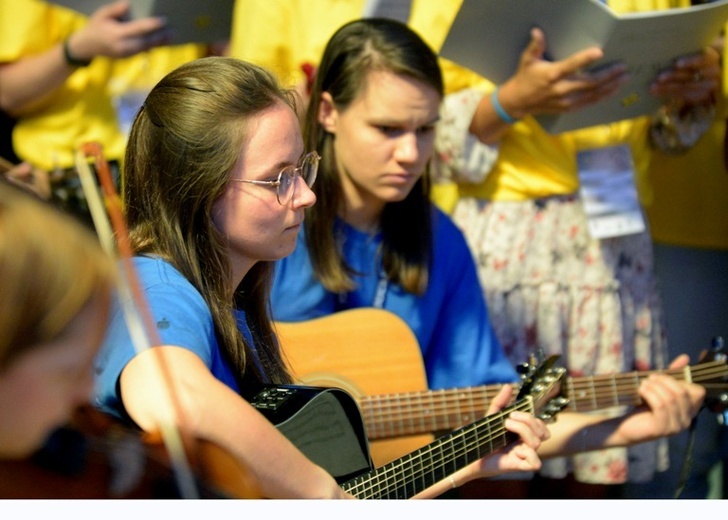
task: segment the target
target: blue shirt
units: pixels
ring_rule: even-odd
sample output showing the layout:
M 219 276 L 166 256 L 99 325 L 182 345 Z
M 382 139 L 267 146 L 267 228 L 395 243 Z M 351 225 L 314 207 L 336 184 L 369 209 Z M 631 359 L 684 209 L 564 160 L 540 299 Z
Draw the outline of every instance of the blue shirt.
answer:
M 156 326 L 156 330 L 162 345 L 173 345 L 188 349 L 200 357 L 216 378 L 237 392 L 239 388 L 233 371 L 223 356 L 215 334 L 212 316 L 202 296 L 183 275 L 167 262 L 159 258 L 135 257 L 134 264 Z M 136 354 L 120 303 L 117 298 L 113 307 L 109 326 L 105 340 L 95 362 L 95 402 L 101 409 L 118 417 L 125 416 L 119 393 L 118 382 L 122 371 L 126 365 Z M 245 323 L 244 314 L 240 311 L 236 317 L 241 330 L 252 343 L 251 335 Z
M 517 373 L 502 350 L 492 327 L 472 256 L 462 233 L 443 212 L 433 209 L 434 254 L 427 290 L 422 296 L 416 296 L 383 279 L 380 254 L 381 234 L 371 235 L 359 231 L 340 221 L 345 262 L 358 274 L 353 277 L 358 287 L 350 293 L 338 294 L 327 291 L 315 278 L 307 250 L 304 229 L 300 232 L 294 253 L 278 262 L 272 293 L 272 311 L 274 320 L 293 322 L 308 320 L 351 308 L 378 306 L 397 314 L 409 325 L 418 339 L 431 389 L 449 388 L 518 381 Z

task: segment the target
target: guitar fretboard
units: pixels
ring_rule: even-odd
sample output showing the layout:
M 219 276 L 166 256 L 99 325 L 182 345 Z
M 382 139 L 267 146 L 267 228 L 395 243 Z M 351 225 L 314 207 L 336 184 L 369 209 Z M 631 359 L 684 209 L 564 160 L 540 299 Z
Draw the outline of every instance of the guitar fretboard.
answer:
M 373 440 L 450 430 L 472 422 L 486 413 L 491 401 L 503 385 L 486 385 L 482 386 L 443 390 L 423 391 L 360 397 L 359 402 L 369 438 Z M 612 375 L 601 375 L 566 379 L 564 392 L 569 401 L 568 410 L 581 412 L 601 410 L 613 407 L 643 404 L 638 391 L 641 381 L 653 373 L 663 373 L 680 380 L 687 380 L 699 383 L 727 377 L 728 369 L 723 361 L 713 361 L 679 369 L 656 371 L 634 372 Z
M 512 412 L 517 410 L 527 412 L 537 416 L 553 416 L 566 406 L 562 384 L 565 369 L 552 367 L 555 358 L 551 358 L 547 369 L 539 372 L 539 377 L 525 383 L 515 403 L 496 413 L 484 417 L 458 429 L 409 454 L 342 484 L 344 490 L 361 499 L 401 499 L 410 498 L 469 464 L 506 446 L 519 437 L 505 428 L 505 418 Z
M 532 401 L 527 399 L 522 402 L 456 431 L 414 452 L 345 483 L 342 489 L 361 499 L 405 499 L 410 498 L 460 469 L 484 456 L 504 447 L 515 439 L 515 435 L 503 426 L 505 417 L 512 411 L 517 410 L 533 413 Z

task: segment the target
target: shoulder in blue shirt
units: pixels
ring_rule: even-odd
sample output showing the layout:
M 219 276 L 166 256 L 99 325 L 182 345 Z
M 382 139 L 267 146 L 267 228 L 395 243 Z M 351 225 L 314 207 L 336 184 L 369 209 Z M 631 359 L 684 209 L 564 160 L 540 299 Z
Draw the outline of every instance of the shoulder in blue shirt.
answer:
M 161 345 L 173 345 L 188 349 L 200 357 L 215 377 L 238 392 L 238 387 L 234 374 L 222 356 L 215 333 L 212 317 L 202 296 L 171 264 L 158 258 L 136 257 L 134 264 L 156 326 L 156 332 Z M 114 304 L 106 337 L 95 362 L 95 403 L 103 410 L 119 417 L 125 416 L 118 389 L 118 381 L 124 367 L 137 353 L 126 323 L 122 307 L 117 297 Z M 238 319 L 239 323 L 244 324 L 244 319 Z M 249 334 L 246 327 L 243 332 Z
M 505 356 L 492 328 L 473 259 L 464 237 L 448 216 L 435 208 L 433 212 L 434 256 L 428 287 L 424 295 L 418 296 L 406 292 L 398 285 L 386 283 L 382 307 L 400 316 L 413 330 L 420 344 L 430 388 L 449 388 L 518 380 L 516 372 Z M 295 253 L 278 262 L 272 295 L 273 318 L 280 321 L 304 321 L 349 308 L 373 306 L 381 286 L 381 273 L 379 251 L 382 236 L 370 236 L 343 223 L 343 252 L 347 263 L 361 275 L 354 277 L 358 288 L 347 294 L 331 294 L 315 278 L 307 252 L 304 231 L 300 232 Z

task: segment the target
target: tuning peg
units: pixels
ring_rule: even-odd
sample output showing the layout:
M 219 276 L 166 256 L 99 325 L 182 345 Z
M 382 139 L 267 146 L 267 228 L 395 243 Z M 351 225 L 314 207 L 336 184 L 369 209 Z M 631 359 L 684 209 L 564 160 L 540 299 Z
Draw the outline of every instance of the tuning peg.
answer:
M 526 363 L 521 363 L 523 364 L 520 364 L 515 367 L 518 374 L 523 375 L 529 374 L 532 368 L 532 366 Z
M 569 402 L 570 402 L 568 398 L 564 397 L 557 397 L 552 401 L 556 407 L 557 405 L 559 409 L 560 410 L 568 406 Z
M 536 366 L 542 363 L 546 358 L 544 349 L 542 347 L 538 347 L 531 355 L 531 363 L 535 366 Z

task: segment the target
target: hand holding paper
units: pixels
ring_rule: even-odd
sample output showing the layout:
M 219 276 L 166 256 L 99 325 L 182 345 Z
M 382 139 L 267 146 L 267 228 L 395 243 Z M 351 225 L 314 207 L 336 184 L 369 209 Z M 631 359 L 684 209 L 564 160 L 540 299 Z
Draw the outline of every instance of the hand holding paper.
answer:
M 93 18 L 104 9 L 113 7 L 115 20 L 119 26 L 108 25 L 114 36 L 120 25 L 126 26 L 126 39 L 120 47 L 128 49 L 148 47 L 163 44 L 174 45 L 188 43 L 199 43 L 216 44 L 229 41 L 232 24 L 232 13 L 235 0 L 124 0 L 113 2 L 109 0 L 48 0 L 52 3 L 72 9 Z M 104 55 L 116 57 L 113 53 Z M 132 54 L 132 50 L 127 51 Z
M 89 61 L 97 56 L 104 56 L 112 58 L 121 58 L 130 56 L 165 43 L 169 40 L 169 33 L 165 31 L 165 19 L 158 17 L 149 17 L 126 21 L 129 14 L 130 4 L 125 0 L 121 0 L 107 5 L 103 5 L 91 14 L 88 24 L 71 36 L 68 43 L 68 50 L 74 58 L 80 61 Z
M 545 35 L 546 44 L 543 61 L 564 62 L 584 51 L 595 47 L 601 49 L 603 56 L 588 63 L 583 71 L 591 70 L 586 82 L 597 80 L 598 86 L 583 83 L 585 77 L 576 75 L 570 82 L 552 86 L 563 98 L 553 103 L 541 114 L 531 111 L 548 132 L 555 133 L 631 118 L 652 113 L 664 102 L 663 95 L 670 97 L 681 88 L 674 83 L 681 81 L 685 85 L 687 72 L 697 80 L 696 68 L 707 69 L 701 75 L 709 74 L 709 66 L 685 66 L 677 76 L 654 83 L 659 74 L 686 56 L 699 53 L 713 42 L 728 18 L 728 0 L 720 0 L 690 7 L 618 15 L 597 0 L 474 0 L 464 0 L 440 52 L 441 56 L 473 70 L 497 84 L 503 84 L 521 72 L 523 49 L 528 48 L 533 27 L 539 27 Z M 601 68 L 615 63 L 625 63 L 629 72 L 628 81 L 619 84 L 615 95 L 603 95 L 612 88 L 610 74 Z M 702 97 L 712 88 L 708 82 L 700 88 L 694 80 L 688 96 Z M 501 101 L 506 110 L 510 95 L 518 95 L 518 91 L 509 93 L 504 84 Z M 560 77 L 557 68 L 550 80 L 558 83 Z M 594 76 L 594 72 L 603 72 L 606 76 Z
M 559 61 L 548 61 L 544 56 L 547 45 L 543 31 L 537 27 L 530 30 L 531 41 L 521 55 L 516 73 L 502 84 L 495 94 L 501 107 L 512 119 L 520 119 L 528 115 L 556 117 L 591 106 L 614 95 L 620 87 L 629 80 L 626 66 L 619 61 L 589 72 L 588 68 L 603 57 L 603 52 L 595 46 L 581 50 Z M 484 143 L 496 143 L 507 129 L 502 115 L 481 115 L 489 111 L 486 99 L 491 98 L 483 98 L 469 129 Z
M 514 117 L 520 118 L 526 115 L 553 114 L 560 114 L 573 111 L 600 101 L 614 94 L 620 86 L 627 81 L 627 69 L 624 64 L 616 63 L 592 72 L 585 71 L 589 66 L 602 58 L 603 52 L 597 47 L 590 47 L 575 53 L 559 61 L 549 61 L 544 58 L 547 44 L 542 30 L 535 28 L 531 30 L 531 41 L 520 57 L 518 71 L 501 87 L 501 102 Z
M 674 66 L 664 71 L 660 72 L 650 89 L 651 95 L 685 104 L 699 104 L 714 101 L 718 92 L 721 77 L 720 56 L 717 50 L 712 47 L 707 47 L 703 52 L 684 57 L 676 61 Z

